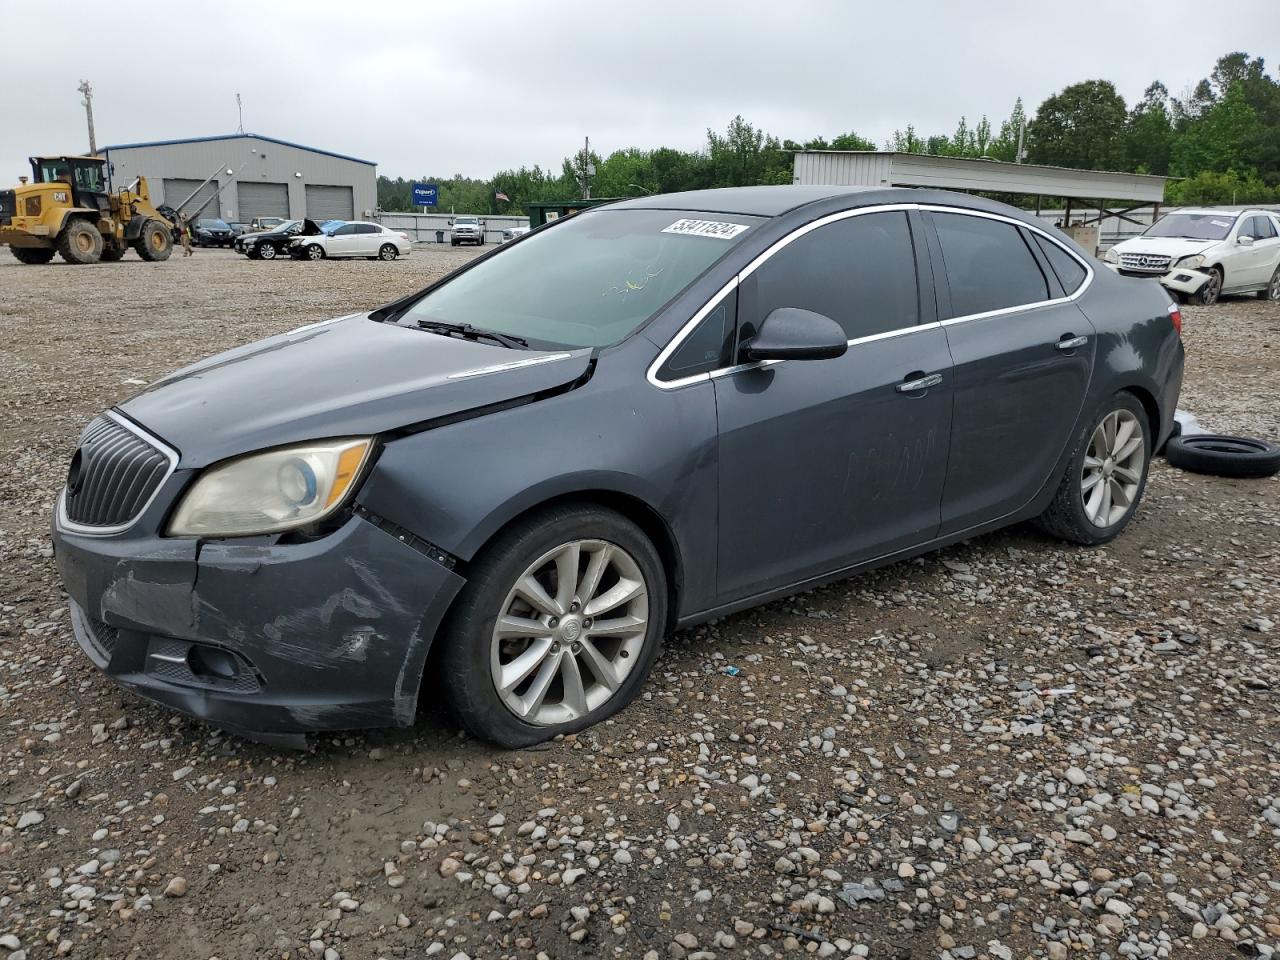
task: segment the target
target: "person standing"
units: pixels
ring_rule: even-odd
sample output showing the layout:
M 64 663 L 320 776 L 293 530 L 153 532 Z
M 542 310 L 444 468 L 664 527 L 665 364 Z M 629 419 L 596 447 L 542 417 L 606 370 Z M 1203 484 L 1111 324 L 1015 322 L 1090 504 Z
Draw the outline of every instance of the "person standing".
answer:
M 181 217 L 179 225 L 179 238 L 184 251 L 183 256 L 188 257 L 193 255 L 193 250 L 191 241 L 190 220 L 186 217 Z

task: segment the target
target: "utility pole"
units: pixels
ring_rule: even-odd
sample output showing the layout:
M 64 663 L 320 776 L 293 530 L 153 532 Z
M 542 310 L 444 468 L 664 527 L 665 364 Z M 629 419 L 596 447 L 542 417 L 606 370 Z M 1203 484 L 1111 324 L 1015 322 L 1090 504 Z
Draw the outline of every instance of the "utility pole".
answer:
M 582 166 L 584 199 L 590 199 L 590 178 L 595 174 L 595 168 L 590 158 L 589 136 L 584 139 L 584 146 Z
M 1019 127 L 1016 160 L 1017 163 L 1022 163 L 1024 158 L 1024 139 L 1026 127 L 1026 123 L 1024 119 Z
M 96 139 L 94 125 L 92 105 L 92 89 L 88 80 L 82 80 L 77 90 L 83 95 L 82 105 L 86 108 L 89 142 L 89 151 L 91 155 L 96 154 Z
M 237 133 L 244 134 L 241 94 L 237 92 L 236 95 L 236 100 L 239 120 Z

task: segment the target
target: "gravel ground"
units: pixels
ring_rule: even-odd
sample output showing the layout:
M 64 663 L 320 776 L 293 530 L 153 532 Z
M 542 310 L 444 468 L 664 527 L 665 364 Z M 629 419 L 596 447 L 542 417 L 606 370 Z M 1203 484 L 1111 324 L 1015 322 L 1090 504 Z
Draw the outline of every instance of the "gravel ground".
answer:
M 789 955 L 912 958 L 1224 957 L 1270 955 L 1280 938 L 1280 480 L 1236 481 L 1184 474 L 1157 463 L 1136 522 L 1107 549 L 1066 548 L 1023 526 L 675 636 L 639 702 L 590 732 L 527 751 L 503 752 L 461 736 L 447 717 L 428 711 L 413 730 L 321 738 L 308 752 L 281 753 L 231 737 L 129 697 L 96 673 L 72 641 L 46 528 L 78 431 L 96 413 L 174 366 L 312 320 L 386 302 L 474 255 L 433 249 L 397 263 L 255 263 L 208 251 L 162 264 L 26 267 L 0 257 L 0 597 L 0 957 L 185 958 L 719 957 Z M 1280 437 L 1280 305 L 1241 300 L 1185 310 L 1188 362 L 1183 404 L 1211 430 Z

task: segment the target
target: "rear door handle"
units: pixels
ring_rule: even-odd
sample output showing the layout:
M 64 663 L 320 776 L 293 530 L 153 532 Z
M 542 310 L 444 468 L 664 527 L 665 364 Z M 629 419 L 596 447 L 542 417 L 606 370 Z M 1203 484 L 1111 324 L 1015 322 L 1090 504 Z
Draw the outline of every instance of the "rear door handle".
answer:
M 944 377 L 939 373 L 935 373 L 926 376 L 904 382 L 897 385 L 895 389 L 901 393 L 911 393 L 929 389 L 940 384 Z
M 1088 336 L 1077 336 L 1073 337 L 1069 337 L 1059 340 L 1055 345 L 1056 349 L 1063 351 L 1076 349 L 1087 344 L 1088 340 Z

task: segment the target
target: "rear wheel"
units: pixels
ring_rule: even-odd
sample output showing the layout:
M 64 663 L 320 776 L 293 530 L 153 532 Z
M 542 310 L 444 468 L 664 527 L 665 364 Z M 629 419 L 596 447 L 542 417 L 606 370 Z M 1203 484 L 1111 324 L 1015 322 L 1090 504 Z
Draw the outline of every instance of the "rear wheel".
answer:
M 25 264 L 48 264 L 53 258 L 56 251 L 52 249 L 40 248 L 27 248 L 11 247 L 11 252 L 16 259 Z
M 598 507 L 562 505 L 519 522 L 494 542 L 477 562 L 444 631 L 442 662 L 447 697 L 460 720 L 474 733 L 505 747 L 520 747 L 586 728 L 619 711 L 634 698 L 657 655 L 666 621 L 667 599 L 666 579 L 658 552 L 640 529 L 620 514 Z
M 1195 296 L 1195 300 L 1198 304 L 1207 306 L 1215 304 L 1219 299 L 1223 283 L 1223 275 L 1219 267 L 1214 267 L 1209 270 L 1209 279 L 1200 287 Z
M 155 262 L 168 260 L 173 248 L 173 239 L 171 229 L 160 221 L 152 219 L 144 223 L 138 238 L 135 243 L 135 247 L 140 257 L 146 261 Z
M 76 219 L 67 224 L 59 235 L 57 243 L 58 252 L 66 262 L 74 264 L 89 264 L 98 262 L 102 254 L 104 243 L 103 236 L 94 225 L 83 219 Z
M 379 251 L 379 258 L 384 261 L 392 261 L 396 259 L 398 255 L 398 249 L 392 244 L 384 244 Z
M 1267 300 L 1276 301 L 1280 301 L 1280 266 L 1277 267 L 1271 278 L 1267 287 L 1261 290 L 1256 293 L 1257 298 Z
M 1103 404 L 1078 437 L 1076 447 L 1058 490 L 1046 511 L 1036 521 L 1046 532 L 1063 539 L 1088 545 L 1102 544 L 1118 536 L 1130 520 L 1142 496 L 1147 478 L 1152 444 L 1146 413 L 1140 402 L 1131 394 L 1122 391 Z

